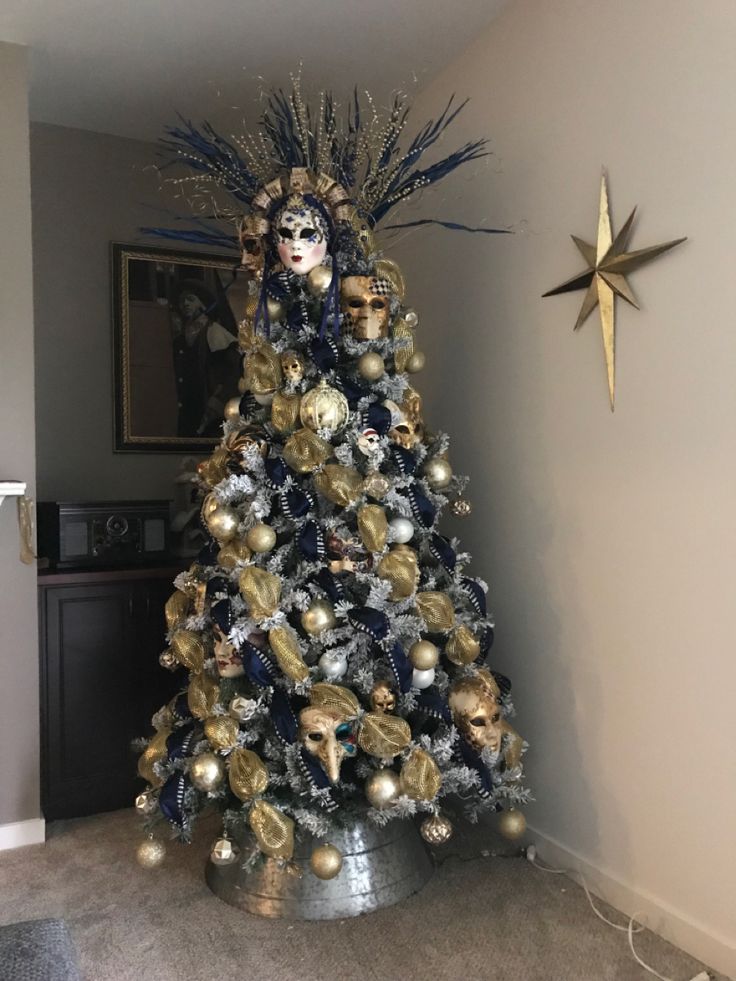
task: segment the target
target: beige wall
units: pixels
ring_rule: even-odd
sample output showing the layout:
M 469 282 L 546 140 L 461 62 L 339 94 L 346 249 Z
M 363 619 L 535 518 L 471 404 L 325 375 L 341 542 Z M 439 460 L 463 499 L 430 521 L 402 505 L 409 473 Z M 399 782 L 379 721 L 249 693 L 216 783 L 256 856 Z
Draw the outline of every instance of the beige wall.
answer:
M 87 131 L 37 124 L 31 128 L 35 305 L 36 309 L 36 393 L 39 499 L 68 500 L 171 498 L 180 456 L 168 454 L 113 454 L 113 400 L 111 297 L 109 241 L 140 242 L 139 226 L 166 222 L 161 210 L 166 205 L 155 174 L 149 168 L 157 159 L 154 145 Z
M 27 73 L 26 48 L 0 42 L 0 212 L 0 405 L 0 478 L 26 480 L 31 498 L 35 487 L 33 332 L 33 303 Z M 38 647 L 35 566 L 21 565 L 15 499 L 9 497 L 0 508 L 0 747 L 0 825 L 39 818 Z
M 736 131 L 734 125 L 736 7 L 731 0 L 555 0 L 515 0 L 484 35 L 423 92 L 413 112 L 417 123 L 438 110 L 452 91 L 473 97 L 450 141 L 490 134 L 496 156 L 474 178 L 423 202 L 422 213 L 513 226 L 517 234 L 495 239 L 432 230 L 407 237 L 395 251 L 407 273 L 429 365 L 422 382 L 431 421 L 452 433 L 455 468 L 472 475 L 473 516 L 455 528 L 474 553 L 476 572 L 487 577 L 498 622 L 496 662 L 515 679 L 519 728 L 531 743 L 527 772 L 538 802 L 528 810 L 532 826 L 608 876 L 609 893 L 616 883 L 663 913 L 664 931 L 736 973 L 736 849 L 736 754 L 734 589 L 736 557 L 736 336 L 731 289 L 736 242 Z M 609 169 L 614 225 L 619 228 L 635 203 L 640 207 L 633 248 L 688 234 L 690 241 L 631 277 L 643 310 L 619 306 L 617 411 L 609 411 L 600 328 L 595 317 L 573 335 L 582 293 L 541 300 L 541 294 L 583 268 L 569 233 L 594 238 L 601 164 Z

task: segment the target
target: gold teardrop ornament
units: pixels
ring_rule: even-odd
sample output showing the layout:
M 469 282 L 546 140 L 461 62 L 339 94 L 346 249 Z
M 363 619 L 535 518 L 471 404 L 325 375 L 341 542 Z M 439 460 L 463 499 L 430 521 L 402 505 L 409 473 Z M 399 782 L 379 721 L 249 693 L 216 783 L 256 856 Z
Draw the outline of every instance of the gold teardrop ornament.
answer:
M 294 430 L 299 420 L 301 396 L 297 393 L 290 394 L 282 391 L 275 394 L 271 407 L 271 423 L 278 433 L 288 433 Z
M 217 683 L 206 675 L 200 674 L 192 677 L 187 694 L 187 703 L 190 711 L 195 718 L 203 721 L 211 716 L 219 698 L 219 687 Z
M 177 630 L 171 640 L 171 649 L 178 662 L 191 672 L 198 673 L 202 671 L 204 662 L 204 646 L 199 635 L 192 631 L 186 630 Z
M 322 470 L 314 478 L 314 485 L 320 495 L 335 504 L 344 507 L 361 497 L 363 478 L 356 469 L 338 464 L 326 464 Z
M 303 425 L 314 431 L 325 430 L 336 432 L 345 425 L 349 417 L 349 408 L 348 401 L 342 393 L 331 386 L 323 379 L 317 386 L 309 390 L 301 399 L 300 418 Z
M 475 661 L 480 654 L 480 646 L 479 642 L 471 630 L 466 625 L 460 625 L 453 630 L 445 646 L 445 652 L 450 661 L 457 665 L 468 665 Z
M 249 812 L 249 824 L 255 835 L 260 850 L 269 857 L 288 860 L 292 858 L 294 847 L 294 823 L 290 818 L 264 800 L 257 800 Z
M 417 614 L 423 618 L 429 632 L 447 632 L 453 627 L 455 620 L 454 607 L 450 598 L 445 593 L 429 591 L 417 594 L 416 603 Z
M 357 697 L 348 688 L 328 683 L 317 683 L 309 690 L 309 701 L 312 706 L 323 708 L 339 712 L 347 717 L 357 716 L 359 709 L 359 703 Z
M 278 608 L 281 591 L 281 581 L 279 577 L 253 565 L 246 567 L 240 575 L 239 580 L 240 591 L 247 604 L 250 615 L 255 619 L 264 619 L 274 614 Z
M 368 504 L 360 508 L 357 514 L 358 530 L 361 540 L 366 548 L 372 552 L 381 552 L 385 546 L 388 533 L 388 523 L 384 509 L 377 505 Z
M 239 731 L 238 723 L 229 716 L 218 715 L 207 718 L 204 727 L 204 735 L 214 750 L 225 750 L 232 749 L 236 744 Z
M 156 732 L 139 758 L 137 766 L 139 775 L 153 787 L 160 787 L 163 782 L 161 778 L 157 776 L 153 769 L 154 764 L 166 758 L 168 754 L 166 742 L 170 734 L 170 728 L 163 728 Z
M 376 569 L 377 575 L 391 584 L 392 589 L 389 599 L 395 602 L 409 597 L 416 589 L 419 578 L 419 571 L 416 551 L 405 545 L 400 545 L 395 547 L 385 556 L 381 560 Z
M 292 680 L 296 682 L 304 682 L 309 676 L 309 669 L 302 659 L 297 638 L 293 631 L 287 627 L 277 627 L 271 629 L 268 634 L 269 644 L 283 673 Z
M 242 748 L 235 748 L 228 757 L 229 773 L 229 784 L 234 794 L 241 800 L 248 800 L 263 792 L 267 789 L 269 781 L 267 768 L 259 756 L 253 751 Z
M 251 556 L 251 552 L 245 540 L 240 538 L 236 538 L 222 546 L 218 553 L 218 563 L 224 568 L 230 570 L 234 569 L 237 565 L 247 562 Z
M 418 748 L 413 750 L 401 769 L 400 776 L 401 792 L 415 800 L 431 801 L 435 798 L 441 788 L 442 780 L 438 766 L 430 754 L 422 749 Z
M 165 605 L 165 617 L 168 631 L 170 632 L 181 626 L 188 616 L 191 606 L 190 598 L 184 593 L 177 589 L 169 598 Z
M 405 748 L 411 740 L 411 730 L 408 723 L 400 717 L 382 713 L 368 712 L 362 718 L 358 738 L 359 747 L 371 755 L 382 758 L 389 758 L 395 756 Z
M 333 449 L 331 444 L 306 427 L 297 431 L 287 439 L 283 451 L 283 457 L 288 466 L 300 474 L 311 473 L 323 464 L 333 456 Z

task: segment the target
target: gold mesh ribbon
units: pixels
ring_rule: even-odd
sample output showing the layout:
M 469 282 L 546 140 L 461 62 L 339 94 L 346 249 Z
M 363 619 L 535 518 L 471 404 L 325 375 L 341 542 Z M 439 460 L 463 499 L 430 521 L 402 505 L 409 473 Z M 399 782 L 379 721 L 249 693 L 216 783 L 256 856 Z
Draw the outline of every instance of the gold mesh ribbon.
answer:
M 235 748 L 228 758 L 229 770 L 229 784 L 234 794 L 241 800 L 248 800 L 265 791 L 268 785 L 269 781 L 267 768 L 259 756 L 251 750 L 240 748 Z
M 218 563 L 226 569 L 231 570 L 235 568 L 238 564 L 243 563 L 249 560 L 251 556 L 251 552 L 244 539 L 234 539 L 223 546 L 218 553 Z
M 280 387 L 282 380 L 280 357 L 273 347 L 262 339 L 257 338 L 257 348 L 246 356 L 244 375 L 246 387 L 255 394 L 266 394 L 274 391 Z
M 281 581 L 279 577 L 256 566 L 247 566 L 239 576 L 239 585 L 240 591 L 248 606 L 249 612 L 254 619 L 264 619 L 274 614 L 279 606 L 281 587 Z
M 163 782 L 161 778 L 157 776 L 153 769 L 153 764 L 167 758 L 167 750 L 166 742 L 171 730 L 167 727 L 156 732 L 139 758 L 137 767 L 139 775 L 150 784 L 155 787 L 161 786 Z
M 377 575 L 391 584 L 392 590 L 389 598 L 393 601 L 404 599 L 412 595 L 416 588 L 418 582 L 419 572 L 416 552 L 407 546 L 397 546 L 379 562 L 376 571 Z
M 171 649 L 179 663 L 192 672 L 197 673 L 202 672 L 204 661 L 204 646 L 198 634 L 188 630 L 178 630 L 171 639 Z
M 249 814 L 249 824 L 255 835 L 260 850 L 269 857 L 291 860 L 294 848 L 294 824 L 292 820 L 276 808 L 261 799 L 253 804 Z
M 219 686 L 215 681 L 203 674 L 192 676 L 187 693 L 187 701 L 189 709 L 194 717 L 203 721 L 211 715 L 219 700 Z
M 418 613 L 424 620 L 430 632 L 447 632 L 453 627 L 455 620 L 454 608 L 451 600 L 445 593 L 437 592 L 424 592 L 417 595 L 416 602 L 416 608 Z
M 271 628 L 268 635 L 269 644 L 276 657 L 279 667 L 285 675 L 295 682 L 304 682 L 309 676 L 309 670 L 302 658 L 296 636 L 290 628 L 284 627 Z
M 165 605 L 165 617 L 168 631 L 171 632 L 180 626 L 188 616 L 190 607 L 190 598 L 179 589 L 170 596 Z
M 414 334 L 410 327 L 402 321 L 398 321 L 393 328 L 393 336 L 395 341 L 403 341 L 402 347 L 397 347 L 394 352 L 394 359 L 395 367 L 397 372 L 404 372 L 408 363 L 414 352 Z
M 276 392 L 271 407 L 271 423 L 278 433 L 288 433 L 294 429 L 299 419 L 301 396 L 297 393 L 292 394 L 281 392 Z
M 382 758 L 387 758 L 395 756 L 407 746 L 411 739 L 411 730 L 408 723 L 402 718 L 386 714 L 369 712 L 362 717 L 358 739 L 359 747 L 371 755 Z
M 314 478 L 314 485 L 318 492 L 329 501 L 343 507 L 358 499 L 361 495 L 363 478 L 356 469 L 338 464 L 327 464 Z
M 470 629 L 464 625 L 460 625 L 453 630 L 445 646 L 445 652 L 450 661 L 458 665 L 468 665 L 477 659 L 480 653 L 480 646 L 479 642 Z
M 227 463 L 228 453 L 226 449 L 218 447 L 210 457 L 200 463 L 197 468 L 198 474 L 205 484 L 210 487 L 214 487 L 224 479 L 227 474 Z
M 204 727 L 204 734 L 214 750 L 225 750 L 232 749 L 236 744 L 239 731 L 239 725 L 234 719 L 228 716 L 212 716 L 206 719 Z
M 519 764 L 521 759 L 523 744 L 523 739 L 506 721 L 502 721 L 500 725 L 503 735 L 507 737 L 507 745 L 503 755 L 508 768 L 512 768 Z
M 441 775 L 438 767 L 432 756 L 423 749 L 418 748 L 413 750 L 401 769 L 400 776 L 400 784 L 402 793 L 415 800 L 431 801 L 435 798 L 440 789 L 442 781 Z
M 297 472 L 303 474 L 312 472 L 327 461 L 333 454 L 332 445 L 307 428 L 301 428 L 289 437 L 284 446 L 283 457 L 288 466 Z
M 353 692 L 342 686 L 319 682 L 311 687 L 309 694 L 309 698 L 311 706 L 337 711 L 348 717 L 357 715 L 359 710 L 359 702 Z
M 361 540 L 366 548 L 372 552 L 381 552 L 385 546 L 388 533 L 388 523 L 384 509 L 377 505 L 368 504 L 361 507 L 357 514 L 358 530 Z

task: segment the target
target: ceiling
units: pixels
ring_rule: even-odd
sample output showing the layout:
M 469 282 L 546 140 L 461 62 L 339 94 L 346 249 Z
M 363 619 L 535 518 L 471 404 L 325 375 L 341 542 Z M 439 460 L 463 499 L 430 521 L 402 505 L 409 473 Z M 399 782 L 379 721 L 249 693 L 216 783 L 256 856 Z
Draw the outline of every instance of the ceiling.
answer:
M 304 89 L 331 87 L 338 93 L 348 93 L 355 84 L 384 99 L 393 88 L 422 87 L 491 22 L 507 0 L 327 0 L 85 0 L 2 0 L 0 7 L 0 40 L 31 46 L 31 119 L 141 139 L 155 139 L 179 112 L 195 121 L 233 119 L 232 106 L 252 121 L 260 86 L 287 83 L 289 74 L 303 64 Z

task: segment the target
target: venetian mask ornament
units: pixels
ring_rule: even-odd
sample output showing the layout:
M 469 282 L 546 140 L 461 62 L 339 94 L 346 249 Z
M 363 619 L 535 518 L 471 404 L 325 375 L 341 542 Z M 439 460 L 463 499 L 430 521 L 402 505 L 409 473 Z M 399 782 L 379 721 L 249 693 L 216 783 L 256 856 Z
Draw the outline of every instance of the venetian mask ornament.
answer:
M 242 676 L 244 672 L 242 661 L 233 644 L 229 642 L 226 636 L 216 624 L 213 628 L 214 640 L 214 653 L 218 674 L 224 678 L 231 678 Z
M 264 261 L 263 236 L 268 232 L 268 224 L 263 218 L 256 216 L 247 216 L 242 220 L 239 230 L 239 236 L 242 253 L 241 265 L 251 273 L 258 274 L 263 270 Z
M 396 696 L 390 685 L 387 681 L 378 681 L 374 685 L 371 691 L 370 696 L 371 707 L 374 712 L 381 712 L 390 713 L 395 711 L 396 705 Z
M 340 776 L 340 768 L 344 758 L 355 756 L 357 749 L 353 724 L 339 710 L 310 706 L 299 712 L 299 739 L 305 749 L 319 760 L 331 783 L 336 784 Z
M 388 332 L 392 286 L 389 280 L 377 277 L 359 276 L 348 276 L 341 280 L 341 309 L 345 315 L 353 337 L 360 340 L 370 340 L 386 337 Z
M 500 708 L 489 687 L 481 677 L 469 677 L 460 679 L 452 685 L 449 697 L 449 704 L 454 723 L 465 739 L 475 750 L 479 751 L 486 747 L 495 753 L 500 750 L 503 727 Z
M 284 207 L 278 212 L 272 224 L 274 240 L 279 257 L 284 267 L 300 275 L 306 275 L 323 261 L 327 252 L 328 232 L 326 221 L 317 208 L 309 205 L 301 195 L 295 194 L 289 196 Z
M 363 430 L 357 441 L 357 445 L 360 452 L 367 457 L 376 452 L 379 448 L 380 439 L 379 435 L 375 429 L 369 427 Z
M 280 358 L 282 371 L 285 381 L 292 384 L 296 384 L 303 378 L 304 372 L 304 365 L 299 355 L 295 351 L 289 350 L 282 353 Z

